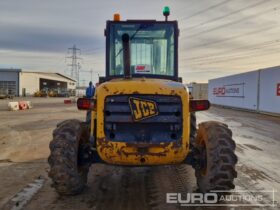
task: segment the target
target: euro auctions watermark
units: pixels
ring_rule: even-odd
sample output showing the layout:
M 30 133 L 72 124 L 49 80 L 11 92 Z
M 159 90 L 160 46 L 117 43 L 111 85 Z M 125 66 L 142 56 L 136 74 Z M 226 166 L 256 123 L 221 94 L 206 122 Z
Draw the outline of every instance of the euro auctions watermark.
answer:
M 214 206 L 243 207 L 273 207 L 277 208 L 279 207 L 275 199 L 275 193 L 278 192 L 274 190 L 266 191 L 249 191 L 243 190 L 237 191 L 239 190 L 233 191 L 220 191 L 213 191 L 206 193 L 193 192 L 191 193 L 166 193 L 166 203 L 171 204 L 178 204 L 181 206 Z

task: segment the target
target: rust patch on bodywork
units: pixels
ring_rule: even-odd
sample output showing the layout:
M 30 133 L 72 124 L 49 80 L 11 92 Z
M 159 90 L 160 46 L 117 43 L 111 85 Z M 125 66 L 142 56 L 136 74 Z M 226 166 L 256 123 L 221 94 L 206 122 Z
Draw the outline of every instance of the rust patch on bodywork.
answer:
M 169 147 L 172 143 L 153 144 L 145 143 L 136 144 L 130 143 L 125 143 L 125 146 L 119 146 L 115 141 L 114 144 L 110 141 L 109 141 L 104 138 L 98 138 L 97 141 L 98 144 L 100 149 L 100 152 L 103 152 L 107 158 L 111 159 L 117 156 L 113 156 L 113 152 L 113 150 L 119 156 L 125 155 L 127 157 L 131 155 L 140 156 L 146 156 L 144 155 L 153 156 L 166 156 L 169 151 L 168 145 Z M 164 151 L 156 152 L 151 152 L 150 150 L 154 148 L 158 148 L 156 149 L 162 148 L 163 150 Z M 130 152 L 126 150 L 128 150 L 133 150 Z M 112 152 L 111 154 L 110 154 L 109 150 L 110 151 Z
M 167 142 L 167 143 L 156 144 L 146 143 L 127 143 L 125 144 L 129 147 L 144 148 L 148 148 L 146 147 L 150 148 L 155 147 L 159 148 L 163 148 L 168 146 L 172 143 Z
M 169 143 L 165 143 L 164 145 L 152 144 L 146 144 L 140 143 L 142 144 L 137 144 L 127 143 L 126 146 L 134 149 L 136 151 L 134 152 L 128 152 L 124 150 L 126 148 L 124 147 L 119 151 L 123 154 L 127 156 L 131 155 L 142 156 L 148 155 L 151 156 L 166 156 L 169 151 L 168 147 Z M 149 151 L 153 148 L 162 148 L 165 150 L 161 152 L 153 152 Z
M 96 90 L 98 96 L 96 130 L 96 149 L 101 159 L 110 164 L 131 165 L 156 165 L 178 163 L 183 161 L 189 151 L 189 114 L 189 108 L 188 104 L 189 100 L 189 96 L 183 85 L 180 85 L 171 81 L 148 79 L 140 79 L 137 78 L 132 80 L 117 79 L 101 84 Z M 129 143 L 122 139 L 119 141 L 109 139 L 111 138 L 106 137 L 104 123 L 104 115 L 106 114 L 104 111 L 106 97 L 113 95 L 134 95 L 132 94 L 151 95 L 166 95 L 179 96 L 181 99 L 183 109 L 181 113 L 183 117 L 183 125 L 184 125 L 181 139 L 177 142 L 172 141 L 160 143 L 160 140 L 156 143 L 139 143 L 131 141 Z M 135 123 L 135 122 L 129 119 L 126 119 L 128 123 Z M 163 114 L 162 121 L 166 120 Z
M 105 138 L 97 138 L 97 142 L 100 148 L 101 153 L 104 149 L 109 149 L 113 150 L 114 148 L 113 144 L 108 141 L 105 140 Z
M 126 143 L 125 146 L 121 147 L 118 151 L 118 154 L 123 154 L 126 156 L 133 155 L 142 156 L 146 155 L 155 156 L 166 156 L 169 151 L 168 146 L 171 144 L 169 143 L 158 144 L 140 143 L 136 144 L 132 143 Z M 150 150 L 154 148 L 158 148 L 157 149 L 161 148 L 165 150 L 161 152 L 151 152 Z M 132 148 L 137 152 L 129 152 L 125 151 L 125 147 L 126 149 L 127 147 Z
M 105 84 L 103 87 L 104 90 L 105 88 L 106 92 L 109 92 L 109 90 L 107 86 Z
M 182 145 L 180 142 L 182 142 L 182 138 L 179 142 L 173 142 L 172 145 L 171 149 L 176 150 L 176 149 L 180 149 Z
M 151 156 L 166 156 L 166 152 L 154 153 L 148 152 L 146 153 L 132 152 L 131 153 L 123 151 L 123 155 L 124 154 L 127 156 L 131 155 L 142 156 L 148 155 Z

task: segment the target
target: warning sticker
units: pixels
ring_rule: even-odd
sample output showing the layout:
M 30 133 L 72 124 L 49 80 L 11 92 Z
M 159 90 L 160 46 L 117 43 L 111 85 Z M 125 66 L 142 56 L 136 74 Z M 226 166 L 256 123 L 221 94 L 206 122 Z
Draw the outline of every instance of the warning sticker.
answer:
M 135 68 L 135 73 L 138 74 L 144 74 L 151 73 L 151 66 L 149 65 L 136 65 Z

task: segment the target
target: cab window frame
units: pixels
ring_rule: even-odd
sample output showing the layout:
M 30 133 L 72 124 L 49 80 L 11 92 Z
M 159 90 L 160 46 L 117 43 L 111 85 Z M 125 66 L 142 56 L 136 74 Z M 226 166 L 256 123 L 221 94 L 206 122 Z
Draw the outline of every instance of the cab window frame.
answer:
M 107 21 L 105 32 L 106 40 L 106 75 L 105 80 L 108 80 L 116 78 L 121 78 L 124 76 L 122 75 L 110 75 L 110 34 L 111 25 L 114 24 L 150 24 L 169 24 L 173 25 L 174 29 L 174 75 L 168 75 L 138 74 L 133 74 L 132 78 L 133 77 L 139 77 L 154 78 L 167 79 L 177 81 L 181 78 L 178 78 L 178 42 L 179 32 L 178 25 L 177 21 L 165 21 L 145 20 L 129 20 L 127 21 Z

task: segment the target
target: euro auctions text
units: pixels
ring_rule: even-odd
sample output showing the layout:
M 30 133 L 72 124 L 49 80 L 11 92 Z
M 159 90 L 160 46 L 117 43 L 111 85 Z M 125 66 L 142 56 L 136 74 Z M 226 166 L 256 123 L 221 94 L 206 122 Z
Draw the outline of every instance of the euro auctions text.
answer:
M 208 193 L 198 193 L 200 192 L 181 194 L 183 193 L 166 193 L 166 203 L 171 204 L 178 204 L 181 206 L 227 206 L 236 207 L 240 206 L 263 207 L 276 207 L 277 205 L 275 199 L 274 201 L 274 196 L 276 192 L 274 189 L 270 191 L 252 191 L 254 192 L 246 191 L 212 191 Z M 268 196 L 270 198 L 271 198 L 268 204 L 267 200 Z

